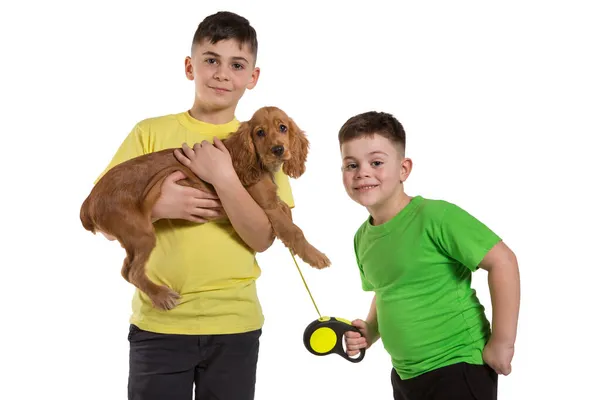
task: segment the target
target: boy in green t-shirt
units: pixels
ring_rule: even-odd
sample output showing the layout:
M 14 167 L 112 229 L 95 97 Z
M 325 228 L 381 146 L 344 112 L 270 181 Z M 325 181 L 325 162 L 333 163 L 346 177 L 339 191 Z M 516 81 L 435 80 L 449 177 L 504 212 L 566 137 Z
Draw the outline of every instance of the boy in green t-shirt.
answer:
M 368 209 L 370 216 L 355 233 L 354 244 L 363 290 L 376 292 L 367 319 L 352 322 L 363 333 L 348 332 L 345 339 L 348 355 L 356 355 L 361 348 L 369 348 L 379 337 L 392 360 L 392 383 L 394 399 L 496 399 L 498 374 L 508 375 L 511 371 L 511 362 L 514 352 L 520 297 L 519 271 L 515 255 L 493 231 L 461 208 L 449 202 L 406 195 L 403 185 L 411 172 L 412 161 L 405 156 L 405 132 L 399 121 L 387 113 L 367 112 L 350 118 L 340 129 L 339 140 L 343 164 L 343 183 L 350 198 Z M 471 274 L 479 268 L 487 270 L 494 315 L 491 328 L 471 283 Z

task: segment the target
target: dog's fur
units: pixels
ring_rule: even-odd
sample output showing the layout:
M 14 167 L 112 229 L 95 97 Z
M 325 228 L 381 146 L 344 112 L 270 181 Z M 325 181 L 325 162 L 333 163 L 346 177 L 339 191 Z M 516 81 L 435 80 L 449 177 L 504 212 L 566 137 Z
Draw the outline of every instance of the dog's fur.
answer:
M 155 284 L 146 275 L 145 266 L 156 243 L 155 234 L 151 218 L 151 212 L 161 193 L 161 186 L 165 178 L 176 171 L 181 171 L 188 177 L 178 183 L 214 193 L 214 187 L 198 178 L 190 169 L 179 162 L 174 154 L 175 149 L 166 149 L 131 159 L 111 168 L 97 183 L 83 203 L 80 212 L 81 222 L 85 229 L 94 233 L 100 232 L 119 241 L 126 252 L 121 274 L 124 278 L 148 295 L 155 307 L 167 310 L 178 305 L 179 294 L 167 287 Z M 238 130 L 222 141 L 231 155 L 233 166 L 243 185 L 265 212 L 272 226 L 274 234 L 295 254 L 312 266 L 320 269 L 330 265 L 328 258 L 305 240 L 302 230 L 293 223 L 290 208 L 278 197 L 273 175 L 280 167 L 288 177 L 297 178 L 304 173 L 309 143 L 304 133 L 286 113 L 275 107 L 263 107 L 255 112 L 250 120 L 242 123 Z

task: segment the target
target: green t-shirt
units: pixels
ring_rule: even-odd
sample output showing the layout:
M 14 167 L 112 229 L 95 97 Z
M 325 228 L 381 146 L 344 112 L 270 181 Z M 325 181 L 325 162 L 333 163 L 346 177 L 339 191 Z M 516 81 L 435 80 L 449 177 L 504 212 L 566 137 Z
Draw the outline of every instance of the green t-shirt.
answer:
M 471 284 L 471 275 L 488 251 L 501 239 L 483 224 L 458 206 L 442 200 L 433 200 L 415 196 L 408 205 L 389 221 L 373 227 L 370 216 L 358 230 L 354 239 L 354 246 L 364 291 L 375 291 L 379 329 L 383 346 L 390 355 L 394 367 L 402 379 L 408 379 L 441 367 L 460 362 L 483 365 L 482 352 L 490 334 L 490 324 Z

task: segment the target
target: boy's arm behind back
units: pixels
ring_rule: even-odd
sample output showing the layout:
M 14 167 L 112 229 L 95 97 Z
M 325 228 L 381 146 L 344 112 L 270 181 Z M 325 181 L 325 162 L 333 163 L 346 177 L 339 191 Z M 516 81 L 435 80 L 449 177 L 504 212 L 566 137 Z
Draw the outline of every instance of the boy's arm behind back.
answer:
M 514 347 L 516 339 L 520 302 L 520 277 L 517 258 L 512 251 L 504 242 L 500 242 L 491 249 L 485 256 L 479 266 L 488 271 L 488 281 L 492 303 L 492 333 L 483 353 L 484 359 L 497 373 L 507 375 L 511 372 L 511 363 L 514 353 Z
M 492 304 L 492 328 L 491 337 L 484 349 L 484 361 L 500 374 L 509 374 L 511 369 L 510 364 L 514 353 L 520 298 L 520 287 L 518 265 L 516 257 L 500 237 L 483 223 L 467 212 L 454 204 L 447 204 L 442 218 L 438 235 L 438 242 L 443 250 L 451 257 L 460 262 L 472 271 L 482 268 L 488 272 L 488 279 Z

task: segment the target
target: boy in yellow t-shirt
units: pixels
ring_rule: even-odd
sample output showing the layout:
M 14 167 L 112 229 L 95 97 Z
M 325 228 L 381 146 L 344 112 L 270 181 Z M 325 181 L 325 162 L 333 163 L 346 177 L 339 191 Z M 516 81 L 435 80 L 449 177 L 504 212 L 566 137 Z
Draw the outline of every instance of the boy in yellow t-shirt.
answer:
M 254 255 L 269 248 L 273 241 L 270 224 L 265 214 L 243 187 L 232 169 L 231 161 L 221 147 L 203 146 L 206 176 L 201 177 L 215 185 L 217 196 L 176 184 L 184 175 L 178 172 L 170 176 L 162 186 L 162 194 L 152 212 L 158 242 L 146 267 L 149 278 L 158 283 L 168 285 L 181 295 L 180 302 L 173 310 L 163 311 L 153 308 L 147 296 L 136 289 L 132 303 L 133 311 L 128 339 L 130 343 L 130 363 L 128 398 L 142 400 L 161 399 L 178 400 L 191 399 L 194 386 L 196 399 L 250 400 L 254 398 L 257 360 L 263 317 L 254 282 L 261 274 Z M 194 35 L 191 53 L 185 60 L 185 77 L 195 82 L 195 101 L 189 111 L 147 119 L 139 122 L 125 139 L 105 171 L 122 162 L 137 156 L 167 148 L 224 138 L 237 129 L 239 123 L 235 117 L 236 106 L 246 90 L 256 86 L 260 71 L 256 66 L 257 44 L 256 32 L 245 18 L 230 12 L 220 12 L 203 19 Z M 280 197 L 293 208 L 293 200 L 288 178 L 279 171 L 276 176 Z M 224 213 L 228 215 L 229 222 L 213 221 Z

